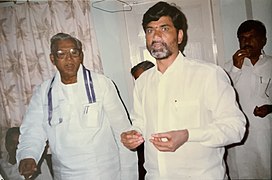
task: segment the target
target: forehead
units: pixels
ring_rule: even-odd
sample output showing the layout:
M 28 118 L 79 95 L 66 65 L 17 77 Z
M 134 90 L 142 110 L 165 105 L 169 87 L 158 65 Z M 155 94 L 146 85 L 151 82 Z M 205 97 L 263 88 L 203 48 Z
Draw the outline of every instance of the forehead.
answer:
M 60 49 L 64 49 L 76 47 L 76 46 L 75 42 L 71 39 L 68 39 L 64 40 L 59 40 L 57 43 L 58 48 Z
M 158 27 L 167 25 L 170 26 L 174 26 L 173 22 L 171 18 L 172 17 L 166 16 L 162 16 L 159 20 L 155 21 L 150 21 L 152 22 L 148 23 L 147 27 Z
M 246 32 L 244 32 L 239 34 L 238 37 L 259 37 L 259 33 L 254 29 L 251 30 Z

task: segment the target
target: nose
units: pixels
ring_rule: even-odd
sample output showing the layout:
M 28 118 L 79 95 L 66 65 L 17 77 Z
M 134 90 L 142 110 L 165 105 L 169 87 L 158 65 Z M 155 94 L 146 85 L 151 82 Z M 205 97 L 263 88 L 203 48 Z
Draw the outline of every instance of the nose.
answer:
M 245 44 L 243 45 L 249 45 L 251 41 L 251 39 L 249 38 L 245 38 L 243 43 Z
M 154 39 L 161 39 L 162 35 L 162 33 L 159 29 L 155 29 L 154 32 L 154 37 L 153 35 Z
M 66 52 L 66 57 L 64 58 L 68 59 L 72 59 L 72 56 L 70 52 L 68 52 L 70 51 Z

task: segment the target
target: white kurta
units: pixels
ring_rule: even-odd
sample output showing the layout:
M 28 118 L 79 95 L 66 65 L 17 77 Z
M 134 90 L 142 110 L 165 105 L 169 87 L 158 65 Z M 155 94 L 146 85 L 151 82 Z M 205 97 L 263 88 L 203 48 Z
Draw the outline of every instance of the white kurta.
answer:
M 241 108 L 246 115 L 249 121 L 248 136 L 245 140 L 245 143 L 229 149 L 229 153 L 228 162 L 230 170 L 230 176 L 235 179 L 269 179 L 272 177 L 271 170 L 271 135 L 272 113 L 263 118 L 255 117 L 253 113 L 255 107 L 264 105 L 265 104 L 272 104 L 272 57 L 264 55 L 261 55 L 257 63 L 253 66 L 248 58 L 246 58 L 241 69 L 239 69 L 233 66 L 230 69 L 229 74 L 233 80 L 234 86 L 237 91 Z
M 246 123 L 245 118 L 236 103 L 234 91 L 226 74 L 220 67 L 200 61 L 190 60 L 184 57 L 180 54 L 163 75 L 155 67 L 150 69 L 143 73 L 136 81 L 134 93 L 134 110 L 132 114 L 133 128 L 142 132 L 145 139 L 145 162 L 144 166 L 147 170 L 146 180 L 153 180 L 208 179 L 221 179 L 226 178 L 225 173 L 225 164 L 223 160 L 223 156 L 225 151 L 224 146 L 233 143 L 238 142 L 243 138 Z M 149 141 L 151 134 L 182 129 L 188 129 L 189 133 L 189 140 L 174 152 L 159 152 Z
M 82 66 L 81 66 L 78 72 L 78 79 L 76 84 L 68 85 L 61 84 L 59 72 L 56 74 L 55 79 L 52 85 L 52 98 L 53 110 L 51 123 L 50 127 L 48 120 L 48 102 L 47 93 L 51 80 L 46 81 L 36 90 L 32 98 L 27 112 L 25 116 L 20 129 L 21 133 L 19 140 L 17 155 L 18 162 L 22 159 L 31 157 L 38 161 L 44 148 L 46 139 L 49 139 L 49 145 L 52 156 L 52 161 L 55 179 L 72 180 L 78 179 L 83 180 L 135 180 L 138 178 L 137 169 L 137 154 L 124 147 L 120 141 L 120 134 L 131 127 L 125 110 L 117 93 L 117 91 L 111 80 L 104 76 L 93 72 L 91 74 L 93 82 L 96 99 L 96 103 L 89 103 L 85 89 Z

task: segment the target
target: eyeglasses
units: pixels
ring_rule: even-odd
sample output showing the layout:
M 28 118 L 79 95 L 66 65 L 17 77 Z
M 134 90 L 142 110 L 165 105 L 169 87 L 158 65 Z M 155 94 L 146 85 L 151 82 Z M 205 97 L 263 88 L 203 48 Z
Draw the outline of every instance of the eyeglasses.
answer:
M 67 51 L 59 50 L 54 54 L 56 55 L 58 59 L 64 59 L 66 58 L 68 53 L 69 53 L 71 57 L 76 58 L 80 56 L 81 52 L 81 50 L 74 48 L 71 49 Z

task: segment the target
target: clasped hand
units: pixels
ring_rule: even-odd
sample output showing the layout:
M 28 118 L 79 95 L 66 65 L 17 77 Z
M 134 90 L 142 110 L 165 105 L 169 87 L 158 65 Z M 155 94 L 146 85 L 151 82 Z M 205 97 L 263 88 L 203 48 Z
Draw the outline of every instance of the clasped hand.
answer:
M 31 158 L 27 158 L 22 160 L 21 159 L 19 166 L 19 170 L 20 174 L 24 176 L 26 180 L 32 179 L 31 178 L 35 171 L 37 171 L 37 166 L 35 160 Z
M 254 115 L 262 118 L 271 113 L 271 105 L 263 105 L 259 107 L 257 106 L 255 107 L 253 113 Z
M 152 134 L 150 139 L 149 140 L 159 151 L 166 152 L 174 152 L 181 146 L 186 142 L 188 141 L 189 134 L 187 129 L 183 130 L 180 130 L 172 131 L 161 133 Z M 126 132 L 125 132 L 121 134 L 121 141 L 124 145 L 126 147 L 131 150 L 135 149 L 141 144 L 144 142 L 144 139 L 140 133 L 134 130 Z

